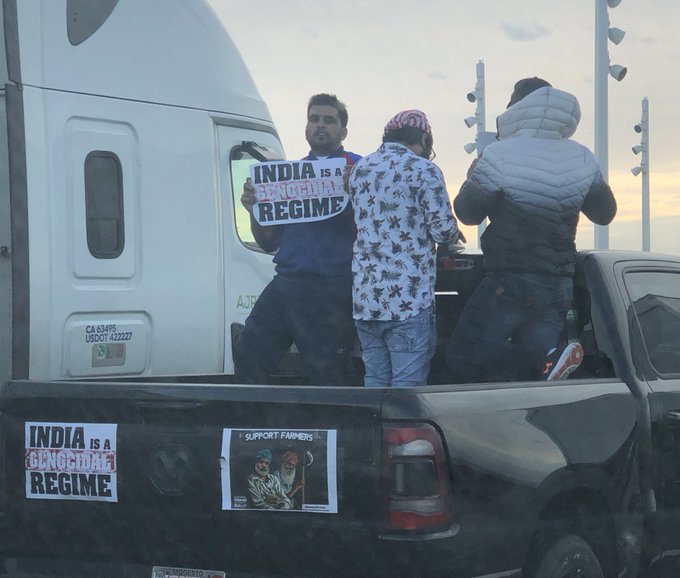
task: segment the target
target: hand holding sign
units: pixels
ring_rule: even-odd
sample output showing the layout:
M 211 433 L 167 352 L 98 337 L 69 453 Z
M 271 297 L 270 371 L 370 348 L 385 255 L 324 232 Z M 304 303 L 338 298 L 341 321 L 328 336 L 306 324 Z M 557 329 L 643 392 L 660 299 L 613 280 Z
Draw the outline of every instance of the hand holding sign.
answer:
M 343 185 L 345 192 L 349 193 L 349 179 L 354 165 L 349 165 L 349 164 L 344 167 L 343 172 Z
M 241 200 L 247 210 L 253 194 L 249 187 L 253 187 L 256 202 L 250 205 L 253 217 L 261 225 L 266 226 L 287 223 L 320 221 L 335 216 L 344 210 L 348 203 L 343 180 L 343 172 L 347 161 L 343 158 L 314 161 L 279 161 L 255 164 L 250 167 L 251 183 L 246 182 Z
M 256 192 L 251 179 L 249 176 L 244 184 L 243 188 L 243 192 L 241 198 L 241 202 L 245 209 L 251 214 L 253 213 L 253 207 L 257 200 Z

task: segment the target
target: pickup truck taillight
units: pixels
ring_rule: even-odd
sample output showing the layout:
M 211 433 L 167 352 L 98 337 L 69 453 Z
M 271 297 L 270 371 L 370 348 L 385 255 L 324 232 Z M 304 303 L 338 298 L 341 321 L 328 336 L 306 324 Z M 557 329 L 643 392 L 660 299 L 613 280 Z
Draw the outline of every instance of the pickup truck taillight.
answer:
M 452 515 L 449 494 L 449 485 L 446 462 L 441 438 L 437 430 L 429 424 L 390 424 L 383 427 L 383 463 L 384 507 L 387 530 L 408 531 L 418 531 L 431 530 L 450 526 Z

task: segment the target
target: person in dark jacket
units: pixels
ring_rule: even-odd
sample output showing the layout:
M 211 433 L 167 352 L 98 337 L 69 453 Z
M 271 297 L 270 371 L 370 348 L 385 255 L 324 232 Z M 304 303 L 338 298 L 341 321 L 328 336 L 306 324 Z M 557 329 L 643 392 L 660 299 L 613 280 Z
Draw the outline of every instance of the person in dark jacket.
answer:
M 580 212 L 599 225 L 608 225 L 616 214 L 616 202 L 592 152 L 572 139 L 580 119 L 580 108 L 576 97 L 553 87 L 543 79 L 532 77 L 516 83 L 508 108 L 497 120 L 498 140 L 484 148 L 480 157 L 471 164 L 467 178 L 454 201 L 454 210 L 460 222 L 475 226 L 488 217 L 490 222 L 481 239 L 486 275 L 468 301 L 447 345 L 447 360 L 454 382 L 471 382 L 565 377 L 581 362 L 583 351 L 577 343 L 558 349 L 558 341 L 565 325 L 566 314 L 572 303 L 576 253 L 575 238 Z
M 341 213 L 321 221 L 265 226 L 259 225 L 251 213 L 256 199 L 252 183 L 246 182 L 241 202 L 251 214 L 251 229 L 258 245 L 267 252 L 277 251 L 274 259 L 276 274 L 257 300 L 234 347 L 235 374 L 238 383 L 259 384 L 268 383 L 270 374 L 276 371 L 286 351 L 294 342 L 301 356 L 309 382 L 316 385 L 339 385 L 347 383 L 349 356 L 357 337 L 352 316 L 352 283 L 351 262 L 355 230 L 352 212 L 349 206 Z M 347 135 L 348 114 L 345 105 L 334 95 L 321 93 L 311 97 L 307 109 L 306 138 L 312 150 L 304 160 L 316 160 L 322 158 L 345 158 L 348 166 L 360 159 L 359 155 L 344 150 L 342 142 Z

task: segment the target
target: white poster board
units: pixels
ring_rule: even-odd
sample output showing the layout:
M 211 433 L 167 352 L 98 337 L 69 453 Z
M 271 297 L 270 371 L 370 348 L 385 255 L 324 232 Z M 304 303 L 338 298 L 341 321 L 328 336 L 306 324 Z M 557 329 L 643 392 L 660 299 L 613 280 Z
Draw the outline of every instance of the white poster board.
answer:
M 239 510 L 296 511 L 334 514 L 338 512 L 337 485 L 337 430 L 243 429 L 224 428 L 221 455 L 222 510 Z M 265 468 L 263 461 L 269 461 Z M 290 467 L 286 471 L 285 463 Z
M 348 196 L 344 190 L 343 175 L 346 159 L 341 158 L 311 161 L 277 161 L 258 163 L 250 166 L 250 177 L 258 200 L 253 207 L 253 216 L 260 225 L 267 226 L 289 223 L 311 222 L 327 219 L 341 213 L 348 204 Z
M 117 424 L 25 422 L 25 471 L 26 497 L 32 499 L 102 501 L 117 502 L 117 451 L 116 444 Z
M 485 131 L 483 132 L 479 132 L 477 136 L 477 143 L 476 141 L 477 149 L 477 153 L 478 157 L 481 156 L 482 152 L 487 145 L 497 142 L 497 132 Z

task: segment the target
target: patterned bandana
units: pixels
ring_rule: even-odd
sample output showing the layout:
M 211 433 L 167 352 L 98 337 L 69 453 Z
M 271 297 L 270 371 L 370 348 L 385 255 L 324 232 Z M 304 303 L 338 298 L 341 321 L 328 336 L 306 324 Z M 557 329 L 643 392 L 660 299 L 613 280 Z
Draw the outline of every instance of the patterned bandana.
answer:
M 431 128 L 425 114 L 417 109 L 412 109 L 410 110 L 402 111 L 393 117 L 387 124 L 385 128 L 385 132 L 393 130 L 399 129 L 409 125 L 417 128 L 428 134 L 432 135 Z

